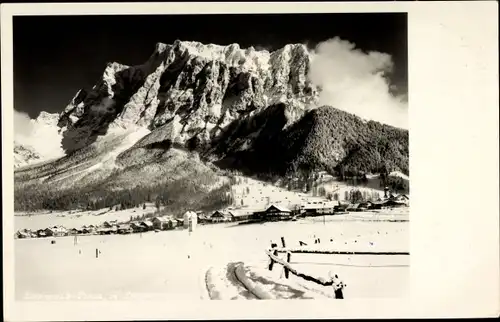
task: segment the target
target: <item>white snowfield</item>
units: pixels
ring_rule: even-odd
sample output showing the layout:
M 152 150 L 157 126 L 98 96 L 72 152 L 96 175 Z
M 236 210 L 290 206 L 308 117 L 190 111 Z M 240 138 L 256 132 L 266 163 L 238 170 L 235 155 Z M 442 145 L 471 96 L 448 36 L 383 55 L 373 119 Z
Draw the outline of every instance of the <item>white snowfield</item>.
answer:
M 343 247 L 363 245 L 368 251 L 370 241 L 385 251 L 408 249 L 408 220 L 399 222 L 347 220 L 348 215 L 338 215 L 347 219 L 342 220 L 326 217 L 324 223 L 319 217 L 303 219 L 295 222 L 279 222 L 247 225 L 225 224 L 199 226 L 191 235 L 185 230 L 154 232 L 139 234 L 78 237 L 76 245 L 74 237 L 55 238 L 56 244 L 51 244 L 52 238 L 40 239 L 15 239 L 16 299 L 118 299 L 122 300 L 139 299 L 164 299 L 189 300 L 212 299 L 305 298 L 332 297 L 333 288 L 307 282 L 292 275 L 286 280 L 281 266 L 276 264 L 271 272 L 267 269 L 269 261 L 265 253 L 272 241 L 281 245 L 280 237 L 285 237 L 287 247 L 298 247 L 299 240 L 310 244 L 319 236 L 322 242 L 315 246 L 333 248 L 344 243 Z M 291 262 L 293 266 L 316 277 L 327 278 L 330 271 L 336 272 L 346 284 L 345 298 L 370 297 L 398 297 L 406 295 L 409 279 L 409 256 L 292 254 Z M 359 213 L 359 217 L 370 216 Z

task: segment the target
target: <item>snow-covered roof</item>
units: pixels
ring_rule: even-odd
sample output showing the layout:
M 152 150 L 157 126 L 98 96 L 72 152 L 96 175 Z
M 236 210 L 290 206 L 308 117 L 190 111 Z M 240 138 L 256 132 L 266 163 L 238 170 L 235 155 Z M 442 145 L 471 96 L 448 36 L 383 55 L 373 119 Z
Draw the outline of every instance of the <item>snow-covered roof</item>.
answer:
M 303 205 L 302 206 L 303 209 L 319 209 L 332 208 L 341 204 L 337 201 L 330 201 L 328 202 L 309 203 L 307 203 Z
M 229 214 L 236 217 L 243 216 L 247 216 L 252 214 L 255 212 L 257 212 L 257 210 L 253 209 L 254 210 L 248 209 L 234 209 L 229 211 Z
M 266 210 L 268 210 L 272 207 L 273 207 L 277 209 L 282 212 L 290 212 L 292 211 L 287 208 L 282 206 L 275 205 L 277 204 L 273 204 L 269 206 Z
M 169 220 L 169 218 L 167 217 L 155 217 L 154 216 L 153 221 L 168 222 Z

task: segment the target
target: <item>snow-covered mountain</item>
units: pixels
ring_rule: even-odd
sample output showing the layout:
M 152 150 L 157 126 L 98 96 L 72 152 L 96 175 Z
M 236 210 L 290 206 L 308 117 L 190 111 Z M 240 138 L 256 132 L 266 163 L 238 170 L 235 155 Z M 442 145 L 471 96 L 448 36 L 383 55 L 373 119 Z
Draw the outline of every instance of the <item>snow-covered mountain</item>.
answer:
M 64 152 L 61 147 L 62 136 L 58 127 L 59 117 L 58 113 L 49 113 L 42 111 L 36 119 L 31 119 L 27 124 L 23 124 L 23 131 L 16 133 L 14 145 L 14 167 L 16 168 L 63 156 Z
M 309 69 L 314 57 L 303 44 L 291 44 L 272 52 L 240 48 L 238 44 L 223 46 L 193 42 L 177 41 L 170 45 L 158 43 L 153 53 L 144 64 L 136 66 L 109 63 L 100 79 L 90 90 L 81 89 L 58 116 L 42 113 L 36 121 L 47 132 L 37 135 L 37 139 L 57 144 L 50 144 L 53 155 L 64 156 L 53 161 L 15 171 L 15 182 L 25 196 L 38 194 L 40 182 L 46 190 L 70 189 L 73 196 L 82 194 L 81 190 L 85 189 L 85 200 L 100 200 L 114 191 L 142 187 L 165 187 L 172 182 L 181 182 L 186 191 L 201 189 L 205 193 L 226 182 L 219 169 L 236 169 L 250 175 L 277 176 L 284 177 L 299 170 L 314 170 L 341 171 L 347 175 L 351 173 L 376 172 L 381 168 L 408 173 L 408 131 L 371 121 L 367 122 L 356 116 L 329 106 L 317 106 L 321 89 L 309 80 Z M 32 148 L 44 159 L 49 154 Z M 56 196 L 47 195 L 47 200 L 52 202 Z M 37 141 L 36 147 L 44 145 Z
M 117 63 L 108 64 L 100 81 L 89 91 L 81 89 L 60 115 L 59 126 L 64 128 L 63 148 L 69 152 L 87 145 L 112 127 L 128 127 L 131 123 L 152 130 L 164 126 L 161 132 L 169 131 L 168 136 L 175 142 L 183 144 L 192 139 L 207 142 L 233 121 L 279 103 L 286 103 L 290 123 L 299 118 L 307 107 L 315 104 L 318 97 L 318 89 L 307 79 L 311 56 L 306 47 L 301 44 L 288 45 L 274 52 L 258 51 L 253 48 L 241 49 L 238 44 L 223 46 L 194 42 L 176 41 L 173 45 L 157 44 L 155 51 L 144 64 L 137 66 L 128 66 Z
M 39 154 L 30 146 L 24 146 L 15 142 L 14 143 L 14 168 L 17 168 L 25 166 L 33 163 L 40 162 L 41 158 Z

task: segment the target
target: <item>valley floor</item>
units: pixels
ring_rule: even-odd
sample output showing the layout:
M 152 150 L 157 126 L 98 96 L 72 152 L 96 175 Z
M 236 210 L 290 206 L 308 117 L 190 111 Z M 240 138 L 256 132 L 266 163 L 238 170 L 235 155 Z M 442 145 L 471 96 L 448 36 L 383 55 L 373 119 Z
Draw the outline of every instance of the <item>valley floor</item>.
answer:
M 284 237 L 288 247 L 299 248 L 299 239 L 312 247 L 314 237 L 321 238 L 321 244 L 313 245 L 319 249 L 332 249 L 388 251 L 409 252 L 409 214 L 403 209 L 384 214 L 362 213 L 301 219 L 295 222 L 278 222 L 247 225 L 223 224 L 200 226 L 191 234 L 184 230 L 167 231 L 128 235 L 88 236 L 79 236 L 76 245 L 73 237 L 55 238 L 56 244 L 51 244 L 52 238 L 15 239 L 15 270 L 16 298 L 20 300 L 67 299 L 96 299 L 100 298 L 125 300 L 136 299 L 231 299 L 332 297 L 332 289 L 299 279 L 294 276 L 287 280 L 283 276 L 283 270 L 277 264 L 271 273 L 267 268 L 268 259 L 264 252 L 272 242 L 280 243 L 280 238 Z M 337 273 L 347 285 L 345 292 L 346 298 L 373 297 L 399 297 L 407 295 L 409 280 L 409 256 L 293 254 L 291 262 L 293 266 L 314 276 L 327 278 L 329 270 Z M 99 253 L 96 259 L 96 248 Z

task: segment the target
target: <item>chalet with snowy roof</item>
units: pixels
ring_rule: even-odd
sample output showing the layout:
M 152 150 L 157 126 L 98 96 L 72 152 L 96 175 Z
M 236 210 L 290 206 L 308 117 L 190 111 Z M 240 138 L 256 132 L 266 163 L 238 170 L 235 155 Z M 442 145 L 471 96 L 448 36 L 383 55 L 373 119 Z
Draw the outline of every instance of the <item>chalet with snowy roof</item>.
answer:
M 260 212 L 256 212 L 255 215 L 258 218 L 262 220 L 271 221 L 290 219 L 292 218 L 292 211 L 289 209 L 285 207 L 278 205 L 274 205 L 274 204 L 270 206 L 265 210 Z
M 136 233 L 145 231 L 145 228 L 138 222 L 131 222 L 130 224 L 130 228 L 131 226 L 133 232 Z
M 62 226 L 52 226 L 54 227 L 50 227 L 45 230 L 47 234 L 47 236 L 52 236 L 59 237 L 66 236 L 68 233 L 67 229 Z
M 401 203 L 405 205 L 409 205 L 409 197 L 405 194 L 391 194 L 391 197 L 388 199 L 394 201 L 398 203 Z
M 203 211 L 196 211 L 197 219 L 197 223 L 204 223 L 211 222 L 210 215 L 205 214 Z
M 172 218 L 167 216 L 163 216 L 161 217 L 154 217 L 152 220 L 153 225 L 154 229 L 159 230 L 165 230 L 172 229 L 175 227 L 174 220 L 172 220 Z
M 154 229 L 154 225 L 152 221 L 148 220 L 145 220 L 140 222 L 140 225 L 145 228 L 146 231 L 149 231 Z
M 222 222 L 226 222 L 231 221 L 231 217 L 229 213 L 221 211 L 218 210 L 211 214 L 210 218 L 211 222 L 215 223 Z
M 102 225 L 102 227 L 107 228 L 112 228 L 113 226 L 117 226 L 117 222 L 116 220 L 114 221 L 105 221 Z
M 359 203 L 357 210 L 358 211 L 365 211 L 369 209 L 371 209 L 372 203 L 369 201 L 365 201 L 367 202 L 363 202 Z
M 231 217 L 231 221 L 244 221 L 249 220 L 254 218 L 254 211 L 249 209 L 233 209 L 228 212 L 230 217 Z
M 22 230 L 17 231 L 15 235 L 15 238 L 23 239 L 24 238 L 31 238 L 32 236 L 32 232 L 30 230 L 26 229 L 22 229 Z
M 87 226 L 83 226 L 81 230 L 82 233 L 87 234 L 92 234 L 96 232 L 97 229 L 98 228 L 93 225 L 89 225 Z
M 133 230 L 130 224 L 120 224 L 119 226 L 118 224 L 117 230 L 118 234 L 128 234 L 133 233 Z
M 337 201 L 333 202 L 323 202 L 319 201 L 321 202 L 310 202 L 305 204 L 301 206 L 301 213 L 305 216 L 313 216 L 322 215 L 333 214 L 335 210 L 335 207 L 341 204 Z
M 384 207 L 394 208 L 397 207 L 403 207 L 407 205 L 403 202 L 400 202 L 393 199 L 389 199 L 384 202 Z
M 71 228 L 68 232 L 69 235 L 77 235 L 82 234 L 82 230 L 80 229 L 75 228 Z

